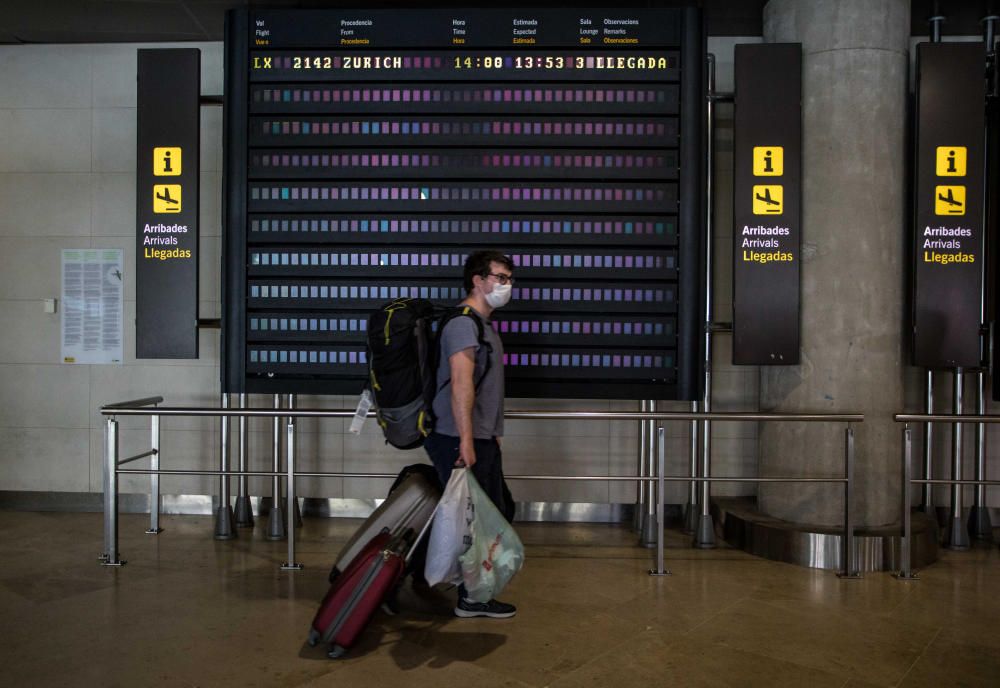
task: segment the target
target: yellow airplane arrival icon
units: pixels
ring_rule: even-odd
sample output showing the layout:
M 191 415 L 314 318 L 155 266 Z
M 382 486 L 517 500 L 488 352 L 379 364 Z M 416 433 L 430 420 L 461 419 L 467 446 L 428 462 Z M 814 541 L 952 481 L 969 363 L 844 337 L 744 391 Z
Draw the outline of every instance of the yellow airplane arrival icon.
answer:
M 779 215 L 783 213 L 783 186 L 779 185 L 755 185 L 753 188 L 753 206 L 752 210 L 754 215 Z
M 181 213 L 182 203 L 181 185 L 177 184 L 165 184 L 163 185 L 154 185 L 153 190 L 153 212 L 158 214 L 171 213 Z

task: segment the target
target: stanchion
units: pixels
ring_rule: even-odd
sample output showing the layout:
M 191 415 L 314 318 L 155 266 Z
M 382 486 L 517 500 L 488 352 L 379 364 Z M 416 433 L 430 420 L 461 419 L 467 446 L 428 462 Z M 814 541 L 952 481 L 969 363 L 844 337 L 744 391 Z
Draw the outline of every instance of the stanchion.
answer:
M 986 485 L 976 485 L 974 495 L 974 502 L 969 514 L 968 525 L 968 531 L 971 537 L 980 541 L 993 542 L 993 528 L 988 508 L 986 502 Z M 979 422 L 976 426 L 975 445 L 975 480 L 980 481 L 986 480 L 986 453 L 985 449 L 986 439 L 985 423 Z M 985 383 L 985 374 L 980 370 L 977 374 L 977 415 L 984 416 L 986 412 Z
M 234 513 L 235 526 L 239 528 L 251 528 L 255 525 L 251 501 L 248 492 L 248 480 L 246 475 L 239 475 L 237 483 L 237 495 Z M 247 471 L 248 439 L 247 416 L 240 416 L 238 420 L 238 469 L 241 473 Z M 240 408 L 245 409 L 247 405 L 246 393 L 239 393 L 238 398 Z
M 123 566 L 127 561 L 120 559 L 118 548 L 118 468 L 119 446 L 118 423 L 112 416 L 105 423 L 104 447 L 105 451 L 104 472 L 104 551 L 99 558 L 103 566 Z
M 711 482 L 707 480 L 701 481 L 699 503 L 700 509 L 693 543 L 696 548 L 703 549 L 713 549 L 716 545 L 713 519 L 710 512 L 711 488 Z M 701 477 L 706 478 L 711 478 L 711 421 L 706 420 L 702 422 L 701 446 L 702 450 L 701 463 Z M 707 413 L 710 409 L 710 397 L 711 373 L 706 372 L 706 390 L 703 400 L 703 411 Z
M 856 565 L 856 553 L 855 532 L 853 518 L 853 483 L 855 454 L 854 449 L 854 430 L 848 425 L 845 434 L 845 481 L 844 485 L 845 507 L 842 560 L 843 570 L 837 574 L 840 579 L 858 579 L 862 577 Z
M 150 526 L 146 534 L 158 534 L 163 531 L 159 524 L 159 519 L 161 508 L 161 500 L 159 474 L 150 474 Z M 151 447 L 150 470 L 159 470 L 160 432 L 160 416 L 151 416 Z
M 646 486 L 642 481 L 637 482 L 635 510 L 633 516 L 633 530 L 641 534 L 645 515 L 645 502 Z M 637 476 L 645 477 L 647 441 L 646 436 L 648 422 L 641 419 L 638 423 L 639 432 Z M 641 400 L 639 410 L 644 413 L 648 411 L 646 400 Z
M 645 481 L 645 505 L 642 529 L 640 535 L 640 546 L 651 548 L 655 546 L 656 540 L 656 533 L 658 525 L 656 521 L 656 507 L 653 494 L 654 486 L 651 481 Z M 656 460 L 656 442 L 657 436 L 656 421 L 650 420 L 647 428 L 646 439 L 647 443 L 646 456 L 646 468 L 645 475 L 650 477 L 654 476 Z M 647 406 L 650 412 L 656 412 L 657 405 L 655 400 L 647 400 Z
M 693 419 L 690 423 L 689 462 L 689 472 L 690 478 L 688 500 L 685 507 L 683 533 L 687 535 L 694 535 L 697 528 L 700 515 L 698 509 L 698 485 L 697 481 L 698 471 L 698 433 L 699 421 Z M 691 405 L 692 413 L 698 413 L 698 401 L 693 401 Z
M 276 474 L 272 478 L 271 498 L 266 536 L 267 540 L 279 540 L 285 537 L 285 522 L 282 514 L 280 492 L 280 482 L 277 473 L 280 471 L 280 456 L 281 452 L 280 433 L 280 415 L 273 418 L 272 427 L 272 471 Z M 281 408 L 281 402 L 280 395 L 276 394 L 273 397 L 273 403 L 276 410 Z
M 967 550 L 970 543 L 967 529 L 963 518 L 963 486 L 959 484 L 953 484 L 951 495 L 951 512 L 946 535 L 947 548 L 954 550 Z M 963 429 L 962 422 L 952 424 L 952 480 L 962 480 Z M 954 416 L 962 416 L 963 406 L 963 374 L 961 369 L 957 369 L 954 375 Z
M 912 484 L 912 434 L 908 423 L 903 430 L 902 494 L 902 534 L 900 550 L 900 570 L 893 576 L 900 580 L 917 580 L 918 576 L 912 570 L 912 509 L 911 502 Z
M 665 569 L 664 554 L 664 534 L 665 482 L 665 431 L 664 427 L 658 427 L 657 432 L 656 502 L 656 568 L 651 570 L 649 575 L 658 576 L 672 575 L 670 571 Z
M 291 500 L 291 509 L 287 512 L 293 516 L 286 523 L 293 523 L 296 528 L 300 528 L 303 524 L 297 498 L 293 497 Z M 289 430 L 290 434 L 287 440 L 288 449 L 289 453 L 293 451 L 295 442 L 295 423 L 293 422 L 291 426 Z M 287 396 L 287 405 L 290 410 L 295 408 L 296 398 L 292 393 Z M 294 495 L 294 491 L 287 494 Z M 291 416 L 290 420 L 295 421 Z M 288 501 L 287 495 L 285 501 Z M 285 504 L 286 508 L 289 504 Z
M 288 416 L 286 428 L 286 491 L 287 523 L 295 523 L 298 513 L 295 489 L 295 420 L 294 416 Z M 287 529 L 287 561 L 280 566 L 280 570 L 301 570 L 304 565 L 295 561 L 295 527 Z M 294 398 L 289 394 L 289 409 L 294 408 Z
M 929 421 L 924 423 L 924 444 L 923 448 L 924 470 L 924 477 L 929 480 L 933 477 L 933 423 Z M 932 517 L 935 522 L 937 521 L 933 506 L 933 486 L 929 483 L 922 485 L 922 502 L 921 509 Z M 934 404 L 933 381 L 934 374 L 932 370 L 928 368 L 926 376 L 926 388 L 925 413 L 929 415 L 933 414 Z
M 214 535 L 215 540 L 227 540 L 236 538 L 236 531 L 233 524 L 233 512 L 230 500 L 230 476 L 224 474 L 220 476 L 219 489 L 219 503 L 216 512 Z M 229 416 L 223 414 L 220 418 L 220 470 L 224 473 L 229 471 L 230 437 L 230 429 Z M 221 409 L 229 409 L 229 396 L 226 392 L 221 397 Z

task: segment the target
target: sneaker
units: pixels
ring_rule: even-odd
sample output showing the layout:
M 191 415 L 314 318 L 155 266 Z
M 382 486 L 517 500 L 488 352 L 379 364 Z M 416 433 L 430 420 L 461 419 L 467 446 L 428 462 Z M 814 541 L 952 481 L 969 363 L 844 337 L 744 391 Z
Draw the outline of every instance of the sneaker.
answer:
M 455 616 L 466 618 L 479 617 L 502 618 L 508 618 L 513 617 L 516 613 L 516 606 L 494 600 L 484 603 L 478 603 L 462 598 L 460 598 L 454 610 Z

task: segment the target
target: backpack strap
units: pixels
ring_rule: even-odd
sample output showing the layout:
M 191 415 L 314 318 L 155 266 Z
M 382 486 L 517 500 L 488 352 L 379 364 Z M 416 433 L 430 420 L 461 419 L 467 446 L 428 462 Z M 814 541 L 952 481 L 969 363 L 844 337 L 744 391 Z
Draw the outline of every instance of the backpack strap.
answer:
M 477 393 L 491 368 L 493 347 L 485 338 L 484 326 L 482 321 L 470 306 L 466 305 L 448 310 L 441 320 L 435 337 L 434 354 L 435 359 L 433 369 L 435 373 L 442 363 L 441 356 L 441 339 L 445 326 L 453 319 L 459 317 L 469 317 L 475 323 L 477 332 L 477 342 L 479 346 L 487 348 L 486 364 L 482 375 L 473 387 Z M 451 381 L 450 375 L 436 390 L 435 395 L 445 388 Z M 433 398 L 428 404 L 433 404 Z

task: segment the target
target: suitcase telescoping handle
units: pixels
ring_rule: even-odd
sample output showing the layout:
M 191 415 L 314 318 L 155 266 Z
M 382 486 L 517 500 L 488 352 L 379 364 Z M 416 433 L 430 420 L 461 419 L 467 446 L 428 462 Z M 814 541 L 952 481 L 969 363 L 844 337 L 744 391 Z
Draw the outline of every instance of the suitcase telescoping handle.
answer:
M 410 547 L 404 560 L 404 564 L 408 565 L 417 547 L 430 528 L 437 510 L 436 506 L 435 509 L 431 516 L 424 525 L 414 541 Z

